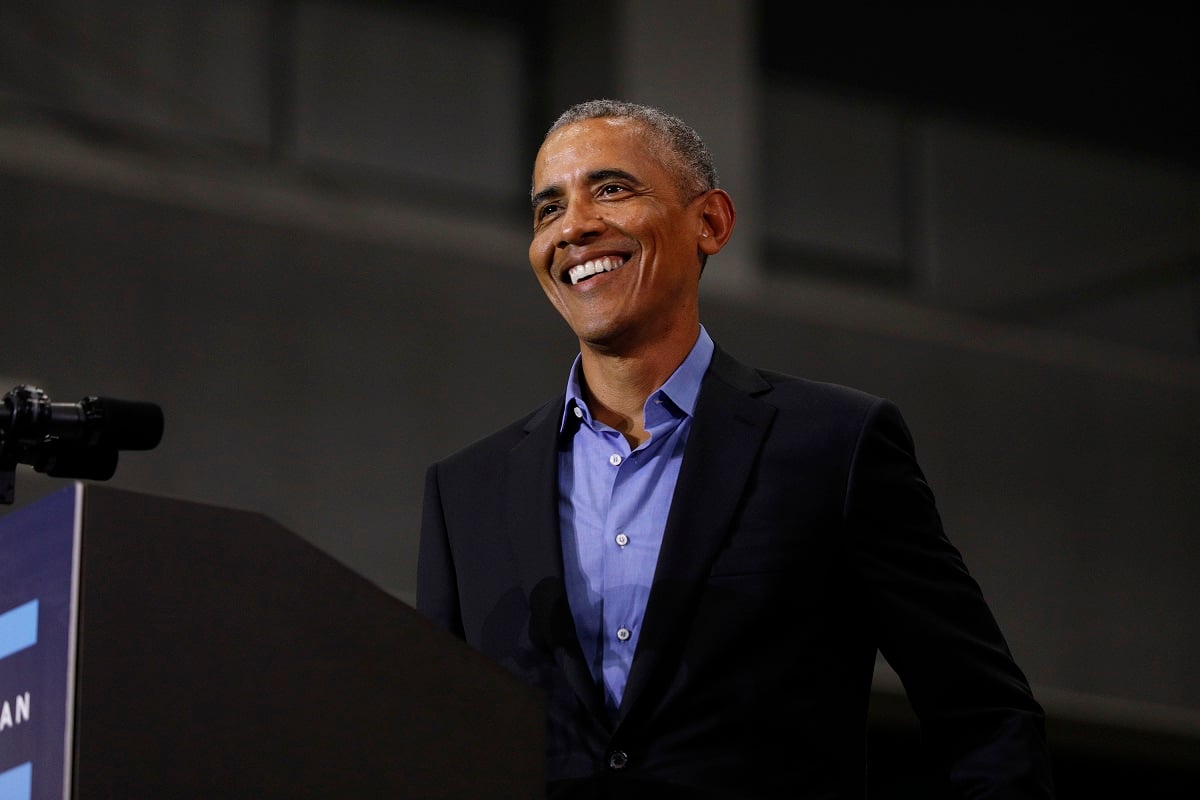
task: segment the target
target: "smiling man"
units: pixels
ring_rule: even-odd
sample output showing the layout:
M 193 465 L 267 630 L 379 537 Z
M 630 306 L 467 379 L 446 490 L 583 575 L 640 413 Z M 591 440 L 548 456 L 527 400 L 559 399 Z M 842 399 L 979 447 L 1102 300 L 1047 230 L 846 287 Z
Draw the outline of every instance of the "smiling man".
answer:
M 699 172 L 678 162 L 667 138 L 635 118 L 600 116 L 557 127 L 545 140 L 535 164 L 532 203 L 535 229 L 528 256 L 544 292 L 580 341 L 583 388 L 594 418 L 622 432 L 635 447 L 646 438 L 642 410 L 648 394 L 662 385 L 694 347 L 700 332 L 698 288 L 703 258 L 720 250 L 733 231 L 734 207 L 727 193 L 715 187 L 715 176 L 707 160 Z
M 427 616 L 546 693 L 548 797 L 554 798 L 862 798 L 866 788 L 865 718 L 876 653 L 881 651 L 902 679 L 951 797 L 1046 798 L 1053 795 L 1041 710 L 963 559 L 945 535 L 902 417 L 892 403 L 855 390 L 754 369 L 721 350 L 699 321 L 699 281 L 707 259 L 720 252 L 734 231 L 735 211 L 701 139 L 683 122 L 654 108 L 600 99 L 570 108 L 549 128 L 533 169 L 531 266 L 547 297 L 576 336 L 580 350 L 562 393 L 523 419 L 430 467 L 427 477 L 418 572 L 418 607 Z

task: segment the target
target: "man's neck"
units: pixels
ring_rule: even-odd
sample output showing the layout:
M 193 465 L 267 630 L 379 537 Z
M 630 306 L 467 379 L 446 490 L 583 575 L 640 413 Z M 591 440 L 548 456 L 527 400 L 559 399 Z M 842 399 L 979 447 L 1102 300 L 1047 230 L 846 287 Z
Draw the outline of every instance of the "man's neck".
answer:
M 583 392 L 593 416 L 623 434 L 634 448 L 649 438 L 645 428 L 644 407 L 648 396 L 661 387 L 686 358 L 694 346 L 699 330 L 699 326 L 689 340 L 686 336 L 671 337 L 639 350 L 622 352 L 590 346 L 581 342 L 581 362 L 583 377 Z

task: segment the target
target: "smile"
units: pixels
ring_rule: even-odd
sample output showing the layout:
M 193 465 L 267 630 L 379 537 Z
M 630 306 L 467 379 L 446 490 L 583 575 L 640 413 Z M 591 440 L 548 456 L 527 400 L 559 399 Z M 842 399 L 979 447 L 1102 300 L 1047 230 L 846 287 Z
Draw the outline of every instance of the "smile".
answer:
M 625 261 L 619 257 L 611 256 L 604 256 L 572 267 L 567 274 L 573 286 L 599 273 L 614 271 L 624 265 Z

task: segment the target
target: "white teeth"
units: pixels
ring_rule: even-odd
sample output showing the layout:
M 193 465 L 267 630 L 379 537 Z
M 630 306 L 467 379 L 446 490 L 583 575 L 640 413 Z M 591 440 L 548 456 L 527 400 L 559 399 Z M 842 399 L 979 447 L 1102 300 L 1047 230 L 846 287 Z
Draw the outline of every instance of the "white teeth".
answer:
M 615 257 L 601 257 L 601 258 L 589 261 L 571 268 L 568 273 L 572 285 L 578 284 L 582 280 L 597 273 L 611 271 L 616 269 L 623 265 L 624 261 Z

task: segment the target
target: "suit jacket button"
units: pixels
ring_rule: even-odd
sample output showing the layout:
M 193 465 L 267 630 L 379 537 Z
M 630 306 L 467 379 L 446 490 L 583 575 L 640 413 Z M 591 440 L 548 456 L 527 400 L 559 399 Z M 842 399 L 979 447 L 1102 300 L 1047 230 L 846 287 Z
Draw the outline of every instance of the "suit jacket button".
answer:
M 622 770 L 628 765 L 628 756 L 624 751 L 616 750 L 609 754 L 608 761 L 608 767 L 612 770 Z

